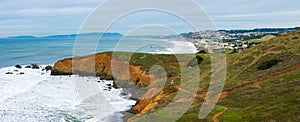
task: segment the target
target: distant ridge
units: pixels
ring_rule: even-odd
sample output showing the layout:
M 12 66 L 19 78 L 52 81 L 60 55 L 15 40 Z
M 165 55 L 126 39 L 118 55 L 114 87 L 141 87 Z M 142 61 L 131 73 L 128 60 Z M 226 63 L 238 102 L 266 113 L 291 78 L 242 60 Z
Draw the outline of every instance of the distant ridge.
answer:
M 38 38 L 34 36 L 11 36 L 13 37 L 8 37 L 6 38 L 17 39 L 27 39 Z
M 81 33 L 83 34 L 79 34 L 63 35 L 54 35 L 42 37 L 43 38 L 75 38 L 79 36 L 88 37 L 101 37 L 99 36 L 108 37 L 122 37 L 123 35 L 119 33 Z
M 254 43 L 258 42 L 258 43 L 271 40 L 272 39 L 276 37 L 276 36 L 270 34 L 268 35 L 267 35 L 257 39 L 252 39 L 247 41 L 250 43 Z
M 277 32 L 275 31 L 280 32 L 284 32 L 291 31 L 300 30 L 300 27 L 296 27 L 292 28 L 260 28 L 252 29 L 248 29 L 242 30 L 244 29 L 230 30 L 218 30 L 220 31 L 224 31 L 228 33 L 240 33 L 255 32 Z
M 123 35 L 119 33 L 83 33 L 81 34 L 74 34 L 58 35 L 53 35 L 40 37 L 30 36 L 16 36 L 6 37 L 9 39 L 31 39 L 38 38 L 53 39 L 58 39 L 71 38 L 75 38 L 79 36 L 88 37 L 101 37 L 99 36 L 108 37 L 113 37 L 118 38 L 123 37 Z

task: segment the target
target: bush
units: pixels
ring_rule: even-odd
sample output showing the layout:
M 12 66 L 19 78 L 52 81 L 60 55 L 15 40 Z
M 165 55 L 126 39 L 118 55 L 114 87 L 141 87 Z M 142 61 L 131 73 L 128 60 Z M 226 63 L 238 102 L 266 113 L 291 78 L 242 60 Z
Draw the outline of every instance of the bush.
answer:
M 197 55 L 197 56 L 188 63 L 187 66 L 192 67 L 194 67 L 200 64 L 203 60 L 203 58 L 202 57 Z
M 258 70 L 265 70 L 270 68 L 276 65 L 283 60 L 270 60 L 268 61 L 267 61 L 261 64 L 258 68 Z

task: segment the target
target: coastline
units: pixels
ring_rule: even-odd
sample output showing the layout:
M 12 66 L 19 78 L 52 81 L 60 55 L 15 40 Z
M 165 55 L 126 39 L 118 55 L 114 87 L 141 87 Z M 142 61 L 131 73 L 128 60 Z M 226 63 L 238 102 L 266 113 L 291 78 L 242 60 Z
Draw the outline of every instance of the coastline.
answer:
M 112 116 L 121 118 L 122 120 L 124 115 L 120 115 L 124 111 L 131 109 L 126 105 L 131 104 L 129 101 L 132 101 L 128 96 L 121 96 L 122 89 L 117 89 L 111 88 L 111 91 L 106 90 L 108 82 L 97 82 L 98 78 L 96 77 L 88 76 L 84 77 L 75 75 L 65 76 L 51 76 L 49 71 L 41 71 L 48 65 L 40 65 L 41 69 L 24 68 L 28 65 L 20 65 L 23 67 L 20 69 L 13 66 L 0 68 L 1 77 L 2 81 L 0 85 L 2 94 L 0 102 L 0 114 L 2 117 L 0 120 L 3 121 L 14 116 L 15 119 L 18 120 L 19 113 L 15 113 L 14 109 L 8 109 L 9 106 L 14 107 L 23 104 L 24 108 L 16 108 L 16 110 L 21 111 L 25 111 L 25 108 L 32 108 L 27 110 L 23 113 L 25 118 L 32 118 L 32 120 L 36 120 L 43 119 L 42 115 L 38 118 L 34 118 L 31 112 L 36 111 L 39 107 L 37 106 L 43 106 L 51 110 L 53 109 L 54 111 L 48 111 L 46 115 L 52 116 L 51 120 L 53 121 L 58 119 L 64 116 L 73 116 L 73 118 L 81 119 L 85 120 L 86 117 L 91 118 L 86 114 L 89 112 L 83 112 L 84 108 L 81 101 L 78 97 L 75 87 L 73 82 L 74 78 L 78 80 L 82 80 L 85 84 L 91 81 L 100 84 L 101 90 L 105 96 L 105 98 L 109 100 L 113 100 L 111 104 L 112 106 L 116 106 L 116 113 Z M 27 101 L 25 98 L 24 101 L 14 102 L 16 100 L 24 97 L 27 96 L 33 100 Z M 69 111 L 68 113 L 63 113 L 62 116 L 60 111 Z M 34 101 L 38 103 L 32 104 L 28 104 Z M 13 72 L 13 74 L 5 74 L 8 72 Z M 124 106 L 119 109 L 119 104 Z M 14 112 L 14 113 L 6 113 L 9 111 Z M 48 99 L 51 101 L 43 101 Z M 82 115 L 78 113 L 86 113 Z M 119 99 L 119 102 L 114 101 Z M 124 102 L 128 101 L 127 103 L 121 103 Z M 117 98 L 112 98 L 114 96 Z M 54 105 L 50 105 L 50 103 Z
M 164 50 L 157 50 L 157 52 L 149 52 L 151 51 L 145 52 L 139 52 L 137 53 L 154 54 L 192 54 L 196 52 L 197 52 L 197 50 L 195 46 L 190 42 L 179 41 L 169 40 L 162 40 L 168 42 L 170 45 L 165 48 Z M 8 98 L 16 96 L 23 93 L 27 93 L 27 92 L 32 90 L 32 89 L 45 81 L 42 80 L 50 80 L 46 78 L 39 78 L 37 77 L 32 79 L 40 79 L 40 81 L 32 82 L 31 81 L 32 84 L 30 86 L 28 82 L 22 82 L 27 84 L 24 85 L 27 87 L 21 87 L 23 88 L 27 88 L 23 90 L 20 90 L 20 88 L 10 88 L 13 90 L 18 91 L 18 93 L 13 92 L 11 93 L 16 93 L 10 96 L 7 96 Z M 23 67 L 19 72 L 19 73 L 22 72 L 21 70 L 26 70 L 26 71 L 24 77 L 27 75 L 38 76 L 37 74 L 42 75 L 49 75 L 50 73 L 50 71 L 46 72 L 40 71 L 43 69 L 47 66 L 49 65 L 54 66 L 54 65 L 50 63 L 44 63 L 38 64 L 41 66 L 40 69 L 36 70 L 33 71 L 36 73 L 34 74 L 30 74 L 26 73 L 28 71 L 33 70 L 33 69 L 27 69 L 23 68 L 27 65 L 26 63 L 21 63 L 19 64 Z M 130 112 L 134 105 L 132 105 L 132 106 L 130 109 L 118 112 L 123 115 L 122 116 L 121 118 L 124 120 L 126 120 L 131 117 L 135 115 L 135 114 Z M 5 73 L 9 72 L 13 72 L 12 76 L 13 75 L 16 75 L 14 71 L 14 70 L 18 70 L 14 67 L 16 66 L 2 66 L 0 69 L 15 69 L 13 70 L 8 70 L 4 72 L 0 72 L 3 74 L 4 73 L 5 75 L 9 76 L 9 74 L 5 74 Z M 62 77 L 66 79 L 70 79 L 74 76 L 77 76 L 75 75 L 69 75 L 65 76 L 56 76 L 54 77 L 60 78 Z M 28 81 L 25 77 L 23 80 L 24 81 Z M 130 100 L 132 100 L 133 99 L 127 98 L 125 99 Z M 100 78 L 98 77 L 93 77 L 96 78 Z M 135 100 L 134 100 L 135 102 L 137 101 Z M 17 64 L 12 64 L 15 65 Z M 53 76 L 48 76 L 51 77 Z M 19 90 L 14 90 L 17 89 Z
M 29 68 L 24 68 L 29 64 L 20 64 L 22 67 L 22 69 L 18 69 L 14 66 L 4 66 L 0 67 L 0 70 L 8 70 L 6 71 L 1 73 L 6 75 L 4 76 L 9 76 L 9 74 L 5 74 L 5 73 L 9 72 L 13 72 L 12 76 L 13 75 L 16 75 L 17 72 L 14 72 L 14 70 L 20 70 L 18 72 L 20 75 L 20 72 L 25 72 L 25 75 L 39 76 L 36 74 L 45 75 L 49 75 L 51 78 L 50 71 L 42 71 L 45 67 L 50 65 L 53 66 L 53 64 L 46 63 L 44 64 L 38 64 L 40 65 L 39 68 L 41 69 L 36 69 L 36 70 Z M 192 45 L 192 43 L 188 42 L 176 41 L 172 41 L 164 40 L 167 41 L 172 44 L 166 49 L 172 51 L 172 52 L 161 51 L 159 52 L 148 52 L 145 54 L 170 54 L 175 53 L 177 54 L 192 53 L 190 52 L 194 53 L 196 49 L 193 45 L 192 49 L 187 51 L 183 49 L 190 49 Z M 25 89 L 21 90 L 19 89 L 21 88 L 11 88 L 11 90 L 17 89 L 18 92 L 13 92 L 11 91 L 11 93 L 16 93 L 11 95 L 6 96 L 4 97 L 8 97 L 6 99 L 23 93 L 24 92 L 30 91 L 33 88 L 40 84 L 41 81 L 46 80 L 48 79 L 46 78 L 39 78 L 37 77 L 32 79 L 32 80 L 37 79 L 41 79 L 40 81 L 34 82 L 29 82 L 31 83 L 23 82 L 28 84 L 24 84 L 25 87 L 21 87 Z M 131 109 L 132 109 L 133 105 L 132 106 L 130 109 L 118 112 L 122 115 L 121 119 L 126 120 L 131 117 L 135 115 L 135 114 L 130 112 Z M 66 79 L 72 79 L 67 77 L 72 77 L 75 75 L 69 75 L 67 76 L 54 76 L 57 77 L 66 77 Z M 34 73 L 35 71 L 35 74 L 29 74 L 26 72 L 31 72 L 31 69 Z M 23 81 L 29 81 L 28 79 L 24 78 Z M 133 99 L 127 98 L 124 99 L 131 100 Z M 185 46 L 184 48 L 181 46 Z M 93 78 L 97 78 L 99 77 L 95 77 Z M 137 101 L 135 100 L 134 100 L 135 102 Z

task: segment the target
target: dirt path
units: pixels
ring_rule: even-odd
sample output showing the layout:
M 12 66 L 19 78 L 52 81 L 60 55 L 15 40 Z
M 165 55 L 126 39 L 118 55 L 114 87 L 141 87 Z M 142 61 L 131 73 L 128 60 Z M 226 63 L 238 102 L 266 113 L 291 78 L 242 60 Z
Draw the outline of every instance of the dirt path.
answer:
M 213 121 L 215 122 L 219 122 L 219 121 L 218 117 L 222 115 L 227 109 L 227 107 L 222 106 L 224 110 L 220 112 L 213 116 Z

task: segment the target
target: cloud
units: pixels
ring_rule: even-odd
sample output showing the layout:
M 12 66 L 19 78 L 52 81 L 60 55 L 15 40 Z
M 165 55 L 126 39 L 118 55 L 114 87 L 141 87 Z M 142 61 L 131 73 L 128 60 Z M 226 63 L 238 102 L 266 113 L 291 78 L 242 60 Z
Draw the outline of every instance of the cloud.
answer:
M 85 15 L 91 12 L 94 8 L 92 7 L 67 7 L 65 8 L 38 8 L 26 9 L 11 11 L 0 11 L 0 16 L 13 17 L 26 17 L 43 16 L 52 16 L 69 15 L 80 15 L 85 14 Z
M 102 0 L 1 0 L 0 3 L 0 10 L 16 10 L 34 8 L 59 8 L 81 6 L 81 7 L 84 6 L 94 7 L 104 1 Z
M 48 35 L 60 33 L 74 33 L 78 32 L 80 27 L 86 18 L 97 6 L 106 0 L 35 0 L 0 0 L 0 37 L 6 36 L 27 34 L 38 35 Z M 268 27 L 298 26 L 300 19 L 300 9 L 299 7 L 300 1 L 292 0 L 225 0 L 195 0 L 207 13 L 211 17 L 217 27 L 226 29 Z M 112 31 L 124 31 L 136 25 L 149 24 L 161 24 L 174 27 L 175 29 L 185 31 L 190 31 L 186 26 L 170 16 L 159 16 L 147 13 L 149 14 L 141 14 L 134 16 L 130 16 L 115 26 L 115 27 Z M 169 7 L 173 7 L 174 10 L 181 10 L 191 7 L 184 4 L 176 4 L 177 2 L 172 1 L 170 2 L 162 0 L 156 1 L 149 1 L 135 0 L 135 2 L 142 2 L 148 5 L 156 4 L 159 5 L 166 5 Z M 128 2 L 118 6 L 118 8 L 113 7 L 106 8 L 107 12 L 102 12 L 104 18 L 96 21 L 95 24 L 100 24 L 104 22 L 118 10 L 123 10 L 127 7 L 136 5 Z M 184 13 L 186 15 L 200 17 L 198 13 L 192 10 Z
M 281 11 L 277 12 L 263 13 L 256 13 L 240 14 L 234 14 L 220 15 L 216 15 L 213 17 L 222 18 L 243 18 L 248 17 L 246 18 L 261 17 L 271 17 L 286 16 L 300 16 L 300 10 L 296 10 L 298 11 Z

